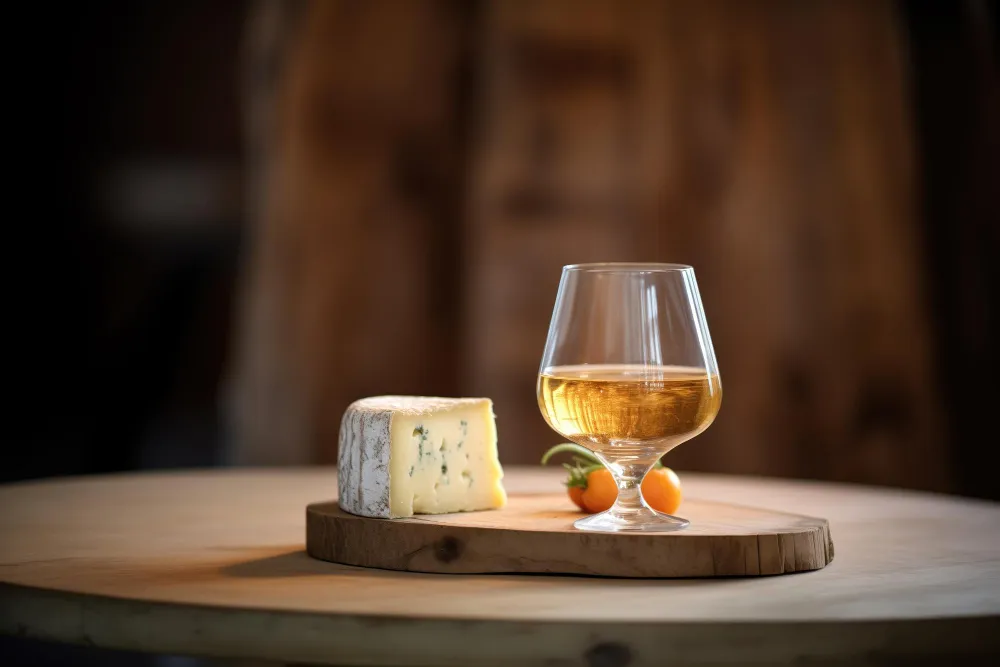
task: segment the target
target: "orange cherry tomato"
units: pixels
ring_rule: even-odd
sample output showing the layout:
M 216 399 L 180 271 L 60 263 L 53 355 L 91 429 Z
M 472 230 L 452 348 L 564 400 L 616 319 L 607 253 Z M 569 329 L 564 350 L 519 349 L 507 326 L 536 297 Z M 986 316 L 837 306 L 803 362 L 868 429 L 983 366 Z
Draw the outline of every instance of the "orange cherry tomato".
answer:
M 674 471 L 667 467 L 652 469 L 644 479 L 641 487 L 643 497 L 650 506 L 655 510 L 669 514 L 676 512 L 682 501 L 682 493 L 680 479 Z
M 603 467 L 591 451 L 575 443 L 562 443 L 551 448 L 544 454 L 541 461 L 544 466 L 553 455 L 560 453 L 573 453 L 574 464 L 563 464 L 568 470 L 567 492 L 570 498 L 581 510 L 592 513 L 607 511 L 614 503 L 618 495 L 618 487 L 610 471 Z M 681 504 L 683 496 L 679 477 L 673 470 L 657 463 L 657 467 L 653 468 L 643 480 L 641 489 L 643 497 L 650 507 L 658 511 L 670 514 L 674 513 Z
M 583 510 L 592 513 L 604 512 L 612 506 L 618 496 L 618 488 L 610 472 L 603 468 L 590 472 L 587 476 L 587 488 L 576 486 L 568 487 L 569 496 L 574 503 Z M 683 497 L 680 479 L 672 469 L 665 467 L 651 470 L 644 479 L 642 485 L 642 494 L 647 503 L 655 510 L 669 514 L 676 512 L 682 501 Z
M 582 495 L 585 511 L 596 513 L 602 512 L 610 508 L 614 503 L 618 494 L 618 488 L 610 471 L 605 468 L 601 468 L 590 472 L 587 476 L 587 486 Z

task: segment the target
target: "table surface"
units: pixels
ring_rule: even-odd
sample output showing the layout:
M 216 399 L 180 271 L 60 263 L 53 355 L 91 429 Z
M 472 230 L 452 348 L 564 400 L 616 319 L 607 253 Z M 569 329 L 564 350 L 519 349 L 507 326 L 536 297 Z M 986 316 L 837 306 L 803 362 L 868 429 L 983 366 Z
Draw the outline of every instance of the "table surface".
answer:
M 828 518 L 837 555 L 830 566 L 815 572 L 774 577 L 701 580 L 623 580 L 577 577 L 421 574 L 364 569 L 311 560 L 304 552 L 305 505 L 336 496 L 335 470 L 312 469 L 184 471 L 49 480 L 0 486 L 0 633 L 135 650 L 338 664 L 449 664 L 476 663 L 619 665 L 657 664 L 667 649 L 675 662 L 825 659 L 939 654 L 988 655 L 1000 651 L 1000 505 L 963 498 L 868 487 L 770 479 L 684 474 L 686 495 Z M 511 467 L 505 480 L 509 493 L 551 492 L 561 481 L 560 470 Z

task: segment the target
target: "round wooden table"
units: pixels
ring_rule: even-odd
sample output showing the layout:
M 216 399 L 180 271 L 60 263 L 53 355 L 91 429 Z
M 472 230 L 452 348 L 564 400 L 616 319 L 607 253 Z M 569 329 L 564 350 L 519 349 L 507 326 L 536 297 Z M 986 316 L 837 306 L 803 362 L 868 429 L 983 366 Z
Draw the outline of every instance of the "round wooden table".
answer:
M 414 665 L 590 665 L 595 667 L 656 664 L 836 662 L 887 663 L 944 657 L 984 663 L 1000 652 L 1000 505 L 953 497 L 856 486 L 688 474 L 683 476 L 688 495 L 829 518 L 836 549 L 835 561 L 821 571 L 773 577 L 695 580 L 619 580 L 602 578 L 494 575 L 436 575 L 362 569 L 313 560 L 304 553 L 305 506 L 337 495 L 335 471 L 315 468 L 292 470 L 238 470 L 120 475 L 32 482 L 0 487 L 0 633 L 78 644 L 176 654 L 261 658 L 300 663 Z M 552 491 L 562 471 L 509 467 L 506 486 L 512 491 Z

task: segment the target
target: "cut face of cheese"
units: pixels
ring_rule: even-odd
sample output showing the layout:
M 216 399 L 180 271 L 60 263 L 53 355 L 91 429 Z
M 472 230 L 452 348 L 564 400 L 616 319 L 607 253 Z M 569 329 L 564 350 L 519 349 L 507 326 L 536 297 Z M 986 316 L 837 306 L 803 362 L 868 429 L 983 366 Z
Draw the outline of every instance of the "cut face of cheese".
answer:
M 503 474 L 498 460 L 496 427 L 491 400 L 483 398 L 456 398 L 381 396 L 358 400 L 347 408 L 342 421 L 339 438 L 338 473 L 340 507 L 347 512 L 372 517 L 387 518 L 499 508 L 507 502 L 501 481 Z

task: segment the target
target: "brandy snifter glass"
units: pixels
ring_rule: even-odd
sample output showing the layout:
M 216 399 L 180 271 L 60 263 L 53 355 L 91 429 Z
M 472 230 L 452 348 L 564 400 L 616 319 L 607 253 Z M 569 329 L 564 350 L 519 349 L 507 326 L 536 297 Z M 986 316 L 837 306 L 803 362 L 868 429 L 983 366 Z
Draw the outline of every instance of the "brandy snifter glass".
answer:
M 606 532 L 629 531 L 671 531 L 686 527 L 689 521 L 653 510 L 642 498 L 640 482 L 662 455 L 708 428 L 719 411 L 722 395 L 721 381 L 694 272 L 691 266 L 672 264 L 601 263 L 570 265 L 563 269 L 537 383 L 538 403 L 547 422 L 559 435 L 590 450 L 612 473 L 619 489 L 617 500 L 608 511 L 576 521 L 577 529 Z

